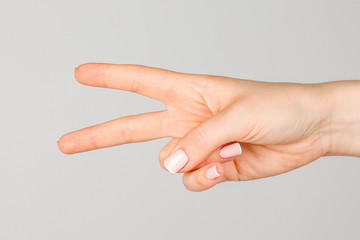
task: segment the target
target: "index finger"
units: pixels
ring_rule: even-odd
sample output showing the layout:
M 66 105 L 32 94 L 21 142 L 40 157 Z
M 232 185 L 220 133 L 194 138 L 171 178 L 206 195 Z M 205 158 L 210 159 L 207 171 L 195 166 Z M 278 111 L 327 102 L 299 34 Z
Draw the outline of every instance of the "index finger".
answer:
M 99 87 L 110 88 L 134 92 L 160 101 L 164 100 L 168 94 L 178 87 L 176 79 L 177 79 L 184 74 L 168 70 L 138 65 L 124 64 L 87 63 L 75 68 L 75 79 L 82 84 L 92 86 Z

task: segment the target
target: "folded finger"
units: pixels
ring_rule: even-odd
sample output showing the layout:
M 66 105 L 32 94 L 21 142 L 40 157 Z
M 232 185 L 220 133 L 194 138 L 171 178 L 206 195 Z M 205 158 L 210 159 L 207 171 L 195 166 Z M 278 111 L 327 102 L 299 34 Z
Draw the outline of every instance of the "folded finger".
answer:
M 214 163 L 217 162 L 222 163 L 230 161 L 232 161 L 237 158 L 241 155 L 243 154 L 243 145 L 239 143 L 237 142 L 231 142 L 225 144 L 211 152 L 209 156 L 201 162 L 193 169 L 197 169 L 202 167 L 210 163 Z M 178 143 L 181 139 L 182 138 L 173 138 L 170 142 L 165 145 L 160 151 L 159 156 L 159 161 L 160 165 L 163 169 L 167 170 L 167 169 L 164 162 L 166 158 L 173 149 Z M 187 172 L 182 169 L 181 169 L 177 172 Z M 245 144 L 244 144 L 245 147 L 247 145 Z
M 183 178 L 183 184 L 188 190 L 197 192 L 206 190 L 218 184 L 227 180 L 227 172 L 230 171 L 233 165 L 225 163 L 211 163 L 191 172 L 184 173 Z

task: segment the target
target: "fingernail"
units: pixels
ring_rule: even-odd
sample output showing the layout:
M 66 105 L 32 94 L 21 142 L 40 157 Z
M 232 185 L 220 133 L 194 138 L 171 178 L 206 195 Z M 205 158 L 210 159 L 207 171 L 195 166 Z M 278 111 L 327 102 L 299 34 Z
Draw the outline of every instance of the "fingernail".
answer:
M 164 164 L 167 170 L 172 173 L 176 173 L 186 165 L 188 161 L 188 158 L 185 152 L 181 149 L 179 149 L 169 156 L 164 162 Z
M 206 172 L 206 177 L 211 180 L 212 180 L 220 176 L 220 174 L 217 169 L 217 167 L 215 164 L 213 167 L 209 168 Z
M 223 158 L 229 158 L 237 156 L 242 154 L 242 150 L 240 144 L 238 143 L 232 143 L 234 144 L 227 145 L 220 149 L 220 157 Z

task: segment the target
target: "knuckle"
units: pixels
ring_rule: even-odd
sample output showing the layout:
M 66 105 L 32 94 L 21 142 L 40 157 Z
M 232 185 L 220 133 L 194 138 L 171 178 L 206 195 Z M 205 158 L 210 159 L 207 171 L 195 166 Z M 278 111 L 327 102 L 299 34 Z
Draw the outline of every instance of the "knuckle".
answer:
M 133 128 L 130 120 L 124 119 L 124 123 L 123 126 L 120 131 L 120 136 L 122 140 L 122 142 L 127 143 L 132 143 L 133 141 Z
M 202 191 L 206 188 L 204 184 L 201 180 L 199 176 L 197 174 L 191 173 L 191 175 L 185 174 L 184 173 L 183 180 L 183 184 L 187 190 L 194 192 L 197 192 Z
M 130 64 L 126 64 L 128 65 L 121 65 L 118 67 L 122 70 L 121 71 L 125 76 L 125 78 L 127 78 L 131 79 L 128 86 L 128 90 L 132 92 L 139 93 L 141 90 L 141 84 L 146 77 L 146 69 L 147 67 L 140 65 Z
M 132 69 L 135 74 L 135 76 L 132 82 L 130 87 L 130 91 L 133 92 L 138 93 L 141 89 L 141 84 L 143 80 L 146 76 L 145 75 L 145 66 L 135 65 L 131 67 L 134 69 Z
M 194 144 L 198 147 L 202 147 L 206 146 L 207 139 L 205 134 L 206 130 L 202 127 L 198 127 L 194 129 L 192 133 L 193 134 L 192 136 L 194 140 Z
M 89 128 L 89 138 L 91 149 L 98 149 L 99 147 L 97 133 L 97 128 L 94 126 Z

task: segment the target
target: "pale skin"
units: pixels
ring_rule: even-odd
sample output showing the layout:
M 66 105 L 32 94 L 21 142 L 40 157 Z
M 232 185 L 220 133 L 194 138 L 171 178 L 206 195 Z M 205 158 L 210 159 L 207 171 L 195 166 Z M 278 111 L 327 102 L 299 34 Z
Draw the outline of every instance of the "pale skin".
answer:
M 111 88 L 134 92 L 163 102 L 167 110 L 124 117 L 63 135 L 58 142 L 59 149 L 66 154 L 70 154 L 129 143 L 145 141 L 167 137 L 172 137 L 171 141 L 160 150 L 159 157 L 160 164 L 165 170 L 164 159 L 180 148 L 187 154 L 189 161 L 178 173 L 183 173 L 183 186 L 192 191 L 203 191 L 225 181 L 241 181 L 262 178 L 284 173 L 305 165 L 323 156 L 332 155 L 343 155 L 360 156 L 360 83 L 356 81 L 341 81 L 316 84 L 272 83 L 198 74 L 189 74 L 136 65 L 123 65 L 92 63 L 75 67 L 75 77 L 79 83 L 91 86 Z M 224 159 L 219 156 L 219 150 L 223 145 L 232 142 L 239 142 L 242 148 L 242 154 L 235 157 Z M 220 176 L 213 179 L 207 179 L 205 171 L 215 166 Z

